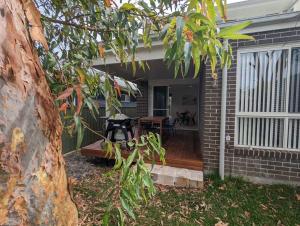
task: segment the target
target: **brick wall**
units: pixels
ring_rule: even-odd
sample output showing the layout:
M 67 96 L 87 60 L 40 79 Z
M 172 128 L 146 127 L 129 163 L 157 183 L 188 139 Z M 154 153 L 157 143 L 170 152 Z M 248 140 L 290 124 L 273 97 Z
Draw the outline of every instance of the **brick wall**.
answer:
M 228 175 L 238 175 L 247 177 L 253 179 L 260 179 L 264 178 L 264 182 L 271 181 L 276 181 L 294 183 L 300 184 L 300 152 L 290 151 L 258 150 L 238 149 L 234 147 L 235 117 L 236 83 L 236 69 L 237 49 L 242 48 L 257 47 L 267 45 L 283 44 L 289 42 L 300 42 L 300 28 L 287 29 L 250 34 L 255 37 L 255 41 L 236 41 L 231 43 L 233 48 L 234 58 L 232 63 L 232 67 L 228 70 L 228 83 L 227 106 L 226 129 L 226 135 L 230 135 L 231 140 L 226 142 L 225 159 L 225 173 Z M 204 100 L 203 140 L 202 147 L 205 170 L 210 172 L 218 169 L 219 157 L 220 127 L 221 94 L 222 72 L 219 68 L 218 72 L 219 78 L 215 83 L 211 77 L 211 72 L 208 65 L 205 74 L 205 81 L 203 95 Z
M 141 97 L 139 94 L 137 97 L 137 115 L 138 117 L 147 116 L 148 114 L 148 82 L 146 81 L 142 81 L 138 83 L 138 87 L 141 93 Z

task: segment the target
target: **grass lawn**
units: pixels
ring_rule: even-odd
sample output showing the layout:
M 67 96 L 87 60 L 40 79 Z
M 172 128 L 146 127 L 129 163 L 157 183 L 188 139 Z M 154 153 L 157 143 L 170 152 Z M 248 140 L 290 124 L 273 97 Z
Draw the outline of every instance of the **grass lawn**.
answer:
M 300 188 L 294 188 L 289 186 L 277 185 L 269 186 L 252 184 L 237 178 L 228 178 L 223 182 L 214 176 L 206 178 L 204 190 L 178 189 L 161 186 L 157 186 L 157 195 L 148 203 L 143 205 L 137 212 L 137 223 L 129 222 L 128 225 L 198 225 L 216 225 L 221 226 L 226 224 L 231 225 L 286 225 L 296 226 L 300 225 Z M 74 198 L 78 206 L 81 225 L 100 225 L 102 216 L 104 212 L 104 208 L 107 204 L 106 196 L 109 192 L 112 183 L 114 183 L 114 179 L 102 175 L 110 169 L 103 167 L 99 167 L 95 172 L 75 183 L 73 188 Z

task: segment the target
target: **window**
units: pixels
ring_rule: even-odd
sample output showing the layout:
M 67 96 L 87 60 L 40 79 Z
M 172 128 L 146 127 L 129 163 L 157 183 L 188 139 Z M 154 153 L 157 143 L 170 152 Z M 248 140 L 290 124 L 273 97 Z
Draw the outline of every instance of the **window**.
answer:
M 241 52 L 239 56 L 237 86 L 236 127 L 236 133 L 235 144 L 238 146 L 267 148 L 300 149 L 300 48 L 295 48 L 290 47 L 281 49 Z
M 129 95 L 127 94 L 121 94 L 120 99 L 121 102 L 129 103 L 131 100 Z

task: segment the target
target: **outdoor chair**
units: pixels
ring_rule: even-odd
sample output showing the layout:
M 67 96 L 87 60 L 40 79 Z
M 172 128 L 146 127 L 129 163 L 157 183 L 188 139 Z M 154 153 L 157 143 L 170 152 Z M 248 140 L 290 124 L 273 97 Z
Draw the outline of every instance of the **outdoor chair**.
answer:
M 190 119 L 194 126 L 195 124 L 196 126 L 196 112 L 194 112 L 190 117 Z
M 168 133 L 169 134 L 173 136 L 174 136 L 176 131 L 175 132 L 176 119 L 174 119 L 170 117 L 169 118 L 166 123 L 165 125 L 164 123 L 163 129 L 167 131 Z
M 184 119 L 183 115 L 181 113 L 177 112 L 176 113 L 176 117 L 175 122 L 179 124 L 179 125 L 183 125 L 185 120 Z
M 140 126 L 141 126 L 141 134 L 146 134 L 150 132 L 157 133 L 157 128 L 151 123 L 153 122 L 142 122 Z

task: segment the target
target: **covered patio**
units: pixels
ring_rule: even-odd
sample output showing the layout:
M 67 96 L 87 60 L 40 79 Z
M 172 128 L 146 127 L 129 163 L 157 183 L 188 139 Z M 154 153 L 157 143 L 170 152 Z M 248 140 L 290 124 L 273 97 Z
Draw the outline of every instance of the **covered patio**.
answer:
M 93 63 L 95 68 L 108 73 L 112 76 L 117 76 L 137 84 L 142 95 L 137 98 L 136 115 L 135 136 L 142 134 L 144 128 L 141 122 L 145 119 L 155 119 L 159 118 L 164 119 L 160 122 L 151 122 L 151 126 L 147 128 L 150 131 L 161 134 L 163 146 L 166 150 L 166 165 L 170 166 L 195 170 L 202 171 L 203 167 L 200 138 L 201 134 L 200 128 L 201 120 L 201 89 L 203 76 L 194 77 L 194 70 L 192 64 L 188 74 L 184 78 L 180 75 L 175 80 L 173 67 L 168 67 L 163 59 L 164 54 L 160 46 L 154 43 L 151 50 L 140 47 L 136 55 L 137 60 L 146 62 L 149 67 L 141 68 L 137 68 L 135 75 L 130 65 L 126 65 L 122 64 L 108 52 L 105 63 L 100 58 Z M 88 156 L 94 156 L 102 158 L 114 158 L 114 156 L 108 157 L 99 142 L 94 143 L 82 148 L 82 154 Z M 130 152 L 123 150 L 123 156 L 127 157 Z M 155 164 L 161 164 L 157 158 Z
M 182 130 L 177 132 L 172 136 L 167 137 L 163 143 L 163 146 L 166 150 L 166 165 L 169 166 L 189 169 L 201 171 L 203 170 L 203 163 L 201 155 L 199 151 L 199 135 L 197 131 L 192 131 Z M 81 153 L 85 156 L 91 157 L 95 157 L 107 159 L 114 159 L 113 155 L 111 156 L 107 155 L 106 151 L 101 148 L 101 140 L 94 143 L 84 147 L 81 149 Z M 131 153 L 126 149 L 122 149 L 122 156 L 126 158 Z M 156 164 L 163 164 L 159 160 L 158 155 L 156 159 Z

